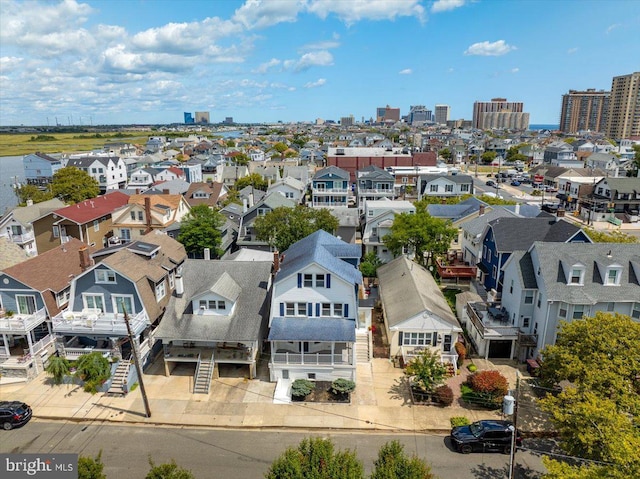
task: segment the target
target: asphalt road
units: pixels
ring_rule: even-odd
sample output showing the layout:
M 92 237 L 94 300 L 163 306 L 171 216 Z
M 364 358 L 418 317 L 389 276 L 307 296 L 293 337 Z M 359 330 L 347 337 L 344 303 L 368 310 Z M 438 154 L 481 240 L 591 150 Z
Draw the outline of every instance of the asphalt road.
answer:
M 144 478 L 149 469 L 149 457 L 158 465 L 174 458 L 179 465 L 188 469 L 199 479 L 227 478 L 242 479 L 262 478 L 272 462 L 288 447 L 295 446 L 308 434 L 286 431 L 241 431 L 186 428 L 170 428 L 108 425 L 100 423 L 88 423 L 82 424 L 33 420 L 24 427 L 10 431 L 0 431 L 0 453 L 77 453 L 81 455 L 95 455 L 101 450 L 107 479 L 129 479 Z M 447 437 L 424 434 L 409 435 L 363 434 L 355 433 L 324 433 L 322 437 L 330 437 L 339 449 L 355 449 L 368 474 L 371 470 L 378 450 L 385 442 L 396 439 L 405 445 L 405 451 L 410 454 L 416 454 L 431 463 L 433 472 L 441 479 L 499 479 L 508 477 L 509 455 L 478 453 L 463 455 L 450 450 Z M 526 451 L 518 451 L 516 455 L 516 478 L 536 479 L 544 469 L 539 455 Z

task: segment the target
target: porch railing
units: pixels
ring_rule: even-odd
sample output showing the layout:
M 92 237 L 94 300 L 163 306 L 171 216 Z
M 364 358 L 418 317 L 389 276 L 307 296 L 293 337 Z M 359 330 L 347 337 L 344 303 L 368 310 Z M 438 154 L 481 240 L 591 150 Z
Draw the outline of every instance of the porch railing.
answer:
M 345 359 L 342 354 L 312 353 L 303 353 L 305 354 L 285 352 L 283 353 L 274 353 L 272 356 L 272 363 L 287 364 L 314 365 L 318 365 L 353 364 L 349 357 Z
M 111 349 L 101 349 L 89 347 L 77 348 L 72 348 L 64 347 L 64 355 L 66 359 L 71 360 L 75 360 L 82 355 L 91 353 L 96 352 L 100 352 L 103 356 L 107 357 L 111 357 Z
M 43 322 L 46 318 L 46 310 L 43 308 L 32 314 L 24 314 L 16 313 L 10 317 L 6 317 L 6 311 L 4 317 L 0 317 L 0 332 L 26 332 Z
M 91 332 L 96 333 L 112 333 L 115 335 L 127 336 L 127 330 L 123 315 L 121 314 L 94 312 L 74 312 L 64 311 L 54 317 L 52 321 L 53 330 L 57 333 L 87 333 Z M 134 332 L 141 332 L 149 323 L 146 311 L 143 310 L 135 315 L 129 317 L 130 326 Z

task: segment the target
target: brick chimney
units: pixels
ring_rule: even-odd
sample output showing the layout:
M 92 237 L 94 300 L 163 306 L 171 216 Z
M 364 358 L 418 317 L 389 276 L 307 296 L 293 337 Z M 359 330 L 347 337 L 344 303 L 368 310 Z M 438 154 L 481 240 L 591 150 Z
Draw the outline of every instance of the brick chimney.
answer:
M 557 218 L 561 218 L 565 216 L 565 210 L 561 208 L 558 208 L 556 215 L 557 215 Z
M 479 206 L 479 216 L 483 216 L 485 213 L 485 206 L 486 205 L 482 204 L 480 205 Z
M 82 270 L 83 272 L 87 270 L 91 265 L 91 261 L 89 255 L 88 249 L 85 245 L 78 250 L 79 254 L 81 271 Z
M 151 200 L 150 196 L 146 195 L 144 199 L 145 218 L 146 224 L 146 229 L 145 234 L 151 231 L 152 230 L 151 225 Z
M 168 189 L 164 189 L 162 190 L 164 195 L 168 195 L 170 194 L 170 190 Z
M 278 251 L 276 249 L 273 254 L 273 270 L 274 274 L 278 272 L 280 268 L 280 256 Z

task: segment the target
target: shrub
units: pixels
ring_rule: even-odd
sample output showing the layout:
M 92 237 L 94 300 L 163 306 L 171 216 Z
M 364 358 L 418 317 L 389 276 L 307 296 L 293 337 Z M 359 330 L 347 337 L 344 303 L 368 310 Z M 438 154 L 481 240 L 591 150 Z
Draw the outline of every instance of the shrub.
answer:
M 84 381 L 84 391 L 95 394 L 102 383 L 110 378 L 111 370 L 111 366 L 108 359 L 102 356 L 101 352 L 93 352 L 79 357 L 76 362 L 76 375 Z
M 338 378 L 332 382 L 331 388 L 331 392 L 336 395 L 345 395 L 351 393 L 355 388 L 355 382 L 342 378 Z
M 477 371 L 477 366 L 474 364 L 472 363 L 468 365 L 467 368 L 472 373 Z
M 462 416 L 456 416 L 450 418 L 451 427 L 464 426 L 469 425 L 471 424 L 470 420 L 466 417 Z
M 447 385 L 443 385 L 436 388 L 435 393 L 435 398 L 437 402 L 445 406 L 450 406 L 453 402 L 454 397 L 452 389 Z
M 478 372 L 469 377 L 468 382 L 472 389 L 476 392 L 490 394 L 495 397 L 507 395 L 508 389 L 508 381 L 499 371 L 493 370 L 491 371 L 484 371 Z
M 463 363 L 466 358 L 467 351 L 466 348 L 463 343 L 458 341 L 459 342 L 456 342 L 454 347 L 456 352 L 458 355 L 458 365 L 464 364 Z
M 150 470 L 145 477 L 145 479 L 195 479 L 195 476 L 188 470 L 177 465 L 177 463 L 172 459 L 170 463 L 166 463 L 157 465 L 149 457 Z
M 410 360 L 404 372 L 407 376 L 411 377 L 413 383 L 427 392 L 432 392 L 437 386 L 443 382 L 447 375 L 447 369 L 442 363 L 438 354 L 434 353 L 430 350 L 426 349 Z
M 77 475 L 78 479 L 106 479 L 106 475 L 103 473 L 104 465 L 101 460 L 102 450 L 95 457 L 87 456 L 79 456 L 78 461 L 78 468 Z
M 292 396 L 298 398 L 303 398 L 310 394 L 315 388 L 315 383 L 309 380 L 305 379 L 296 379 L 292 384 Z
M 46 372 L 53 377 L 53 382 L 56 384 L 61 384 L 65 376 L 69 375 L 70 371 L 70 363 L 65 357 L 54 356 L 49 359 L 49 362 L 45 369 Z

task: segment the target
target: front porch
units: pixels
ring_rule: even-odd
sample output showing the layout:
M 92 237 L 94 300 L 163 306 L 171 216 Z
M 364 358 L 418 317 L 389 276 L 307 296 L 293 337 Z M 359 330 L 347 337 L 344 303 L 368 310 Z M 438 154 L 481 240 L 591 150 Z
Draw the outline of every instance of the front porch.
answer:
M 413 359 L 418 356 L 427 349 L 434 349 L 432 348 L 426 348 L 422 346 L 408 346 L 404 345 L 400 347 L 401 357 L 404 365 L 408 364 Z M 452 365 L 453 374 L 457 374 L 457 370 L 458 354 L 451 350 L 449 353 L 439 352 L 440 362 L 445 365 Z
M 28 381 L 44 371 L 45 364 L 49 357 L 55 353 L 55 337 L 45 329 L 43 332 L 44 336 L 37 334 L 33 330 L 25 335 L 12 335 L 2 334 L 2 341 L 0 344 L 0 374 L 3 379 L 7 379 L 19 381 Z
M 170 376 L 173 369 L 180 363 L 192 363 L 197 366 L 203 361 L 211 361 L 214 365 L 216 372 L 219 364 L 248 365 L 248 378 L 253 379 L 256 374 L 256 365 L 258 353 L 257 342 L 249 342 L 249 344 L 238 342 L 191 342 L 187 341 L 183 342 L 172 341 L 163 345 L 165 375 Z

